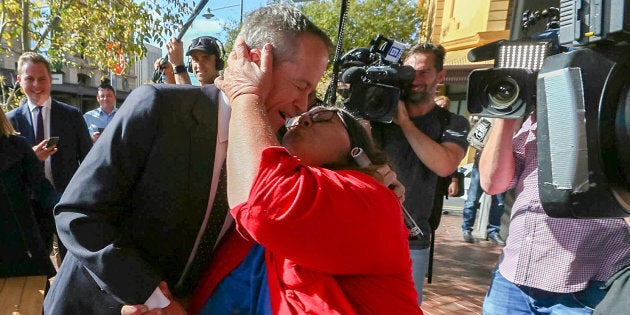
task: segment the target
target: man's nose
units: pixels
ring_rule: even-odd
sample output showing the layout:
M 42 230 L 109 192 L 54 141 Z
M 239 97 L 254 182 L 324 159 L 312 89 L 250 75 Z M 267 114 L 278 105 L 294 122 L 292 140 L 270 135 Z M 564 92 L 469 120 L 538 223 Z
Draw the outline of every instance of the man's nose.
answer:
M 297 98 L 294 102 L 294 106 L 298 111 L 300 114 L 305 112 L 308 111 L 310 103 L 309 102 L 309 94 L 311 93 L 304 93 L 304 94 Z

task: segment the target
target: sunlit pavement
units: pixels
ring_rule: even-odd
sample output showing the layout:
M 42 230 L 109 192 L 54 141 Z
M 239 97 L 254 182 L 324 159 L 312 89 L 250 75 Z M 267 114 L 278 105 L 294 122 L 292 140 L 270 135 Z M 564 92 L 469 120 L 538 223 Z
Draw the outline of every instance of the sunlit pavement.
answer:
M 478 240 L 473 244 L 463 242 L 461 229 L 463 200 L 458 198 L 445 201 L 445 209 L 449 213 L 443 215 L 440 226 L 436 232 L 432 282 L 431 284 L 425 282 L 422 308 L 425 314 L 431 315 L 436 314 L 481 314 L 481 306 L 490 281 L 491 273 L 503 247 L 484 240 Z

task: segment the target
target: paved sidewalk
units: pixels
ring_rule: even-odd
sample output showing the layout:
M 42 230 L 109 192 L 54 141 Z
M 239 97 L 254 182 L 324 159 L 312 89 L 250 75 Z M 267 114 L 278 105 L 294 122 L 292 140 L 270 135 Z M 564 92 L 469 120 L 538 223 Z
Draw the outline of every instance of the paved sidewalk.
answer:
M 442 216 L 441 224 L 436 233 L 432 284 L 425 283 L 422 308 L 425 314 L 429 315 L 442 314 L 481 314 L 483 300 L 490 281 L 491 273 L 503 247 L 484 240 L 479 240 L 474 244 L 463 242 L 461 229 L 462 217 L 461 207 L 457 208 L 444 207 L 450 212 Z

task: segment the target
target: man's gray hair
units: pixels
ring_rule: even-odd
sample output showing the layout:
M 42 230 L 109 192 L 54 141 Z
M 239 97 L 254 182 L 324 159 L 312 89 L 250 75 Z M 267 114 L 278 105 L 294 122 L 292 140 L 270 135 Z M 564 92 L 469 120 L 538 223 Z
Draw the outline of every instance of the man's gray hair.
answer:
M 250 13 L 247 17 L 243 25 L 239 35 L 243 37 L 249 48 L 257 48 L 261 49 L 267 43 L 272 43 L 274 51 L 274 62 L 290 60 L 294 56 L 295 46 L 299 37 L 307 34 L 311 34 L 321 39 L 330 52 L 332 50 L 333 44 L 328 35 L 313 23 L 295 7 L 283 4 L 275 4 L 260 8 Z

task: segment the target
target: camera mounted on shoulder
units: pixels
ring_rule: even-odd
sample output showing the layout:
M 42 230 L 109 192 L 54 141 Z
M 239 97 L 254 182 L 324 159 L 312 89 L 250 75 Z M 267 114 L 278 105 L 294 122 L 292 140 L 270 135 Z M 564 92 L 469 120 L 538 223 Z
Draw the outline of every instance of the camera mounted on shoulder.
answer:
M 473 49 L 467 57 L 471 61 L 495 59 L 495 68 L 471 71 L 468 88 L 468 109 L 471 114 L 487 117 L 516 119 L 535 111 L 537 122 L 537 144 L 539 167 L 539 191 L 544 210 L 551 217 L 630 217 L 630 76 L 630 15 L 629 0 L 604 0 L 596 2 L 581 0 L 559 0 L 559 9 L 552 7 L 541 10 L 523 10 L 522 26 L 513 28 L 511 41 L 503 40 Z M 539 21 L 547 21 L 543 30 L 524 39 L 519 37 L 521 31 L 526 35 L 534 30 Z M 524 5 L 534 5 L 522 0 L 516 7 L 522 10 Z M 550 1 L 536 1 L 548 5 Z
M 408 45 L 385 37 L 379 34 L 371 42 L 371 48 L 361 47 L 350 50 L 341 59 L 341 69 L 339 73 L 342 84 L 337 89 L 344 98 L 342 104 L 347 110 L 364 119 L 388 123 L 392 122 L 396 112 L 398 101 L 404 98 L 410 87 L 415 75 L 414 69 L 409 66 L 402 66 L 401 57 Z

